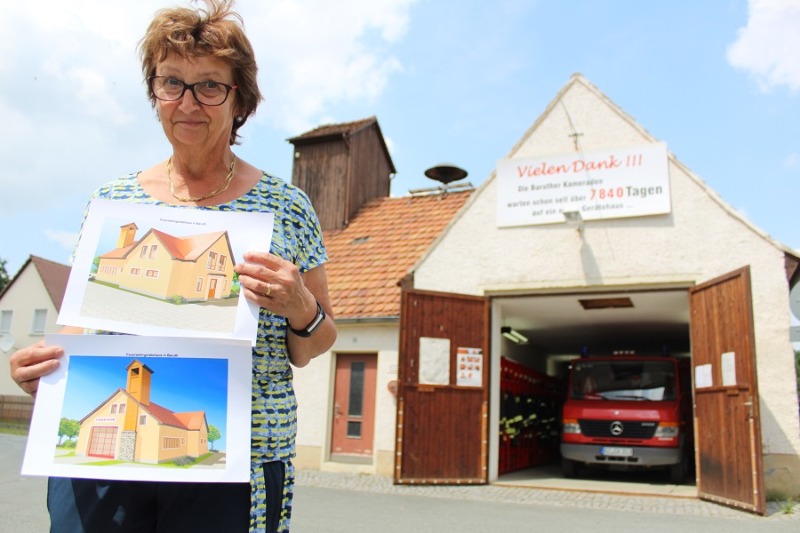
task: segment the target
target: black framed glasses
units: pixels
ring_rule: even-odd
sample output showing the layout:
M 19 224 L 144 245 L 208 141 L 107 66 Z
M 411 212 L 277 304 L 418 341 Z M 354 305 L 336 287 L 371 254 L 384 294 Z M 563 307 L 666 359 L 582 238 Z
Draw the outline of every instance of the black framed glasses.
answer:
M 208 106 L 218 106 L 223 104 L 227 99 L 231 91 L 239 87 L 210 80 L 188 84 L 177 78 L 170 76 L 150 76 L 148 81 L 152 94 L 158 99 L 164 101 L 174 101 L 182 99 L 186 91 L 190 90 L 197 101 L 202 104 Z

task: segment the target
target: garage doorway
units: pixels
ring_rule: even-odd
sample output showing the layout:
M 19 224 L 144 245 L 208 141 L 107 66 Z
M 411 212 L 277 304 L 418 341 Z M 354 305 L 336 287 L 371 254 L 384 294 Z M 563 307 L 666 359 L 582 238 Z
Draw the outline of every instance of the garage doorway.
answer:
M 687 287 L 646 290 L 513 296 L 493 298 L 493 319 L 495 331 L 504 326 L 513 328 L 528 339 L 527 343 L 515 344 L 495 335 L 492 344 L 494 357 L 501 357 L 500 362 L 493 365 L 500 377 L 494 381 L 497 398 L 493 397 L 492 412 L 500 428 L 496 448 L 498 452 L 496 483 L 502 484 L 527 485 L 549 488 L 697 496 L 693 467 L 684 486 L 671 484 L 667 470 L 633 471 L 621 468 L 588 468 L 576 479 L 566 479 L 562 473 L 558 445 L 560 441 L 560 407 L 565 398 L 570 361 L 582 357 L 622 354 L 630 354 L 687 359 L 691 358 L 689 295 Z M 510 430 L 503 403 L 517 406 L 524 404 L 538 411 L 531 413 L 524 411 L 511 412 L 511 420 L 530 417 L 532 421 L 525 431 Z M 510 368 L 535 384 L 514 397 L 514 388 L 508 388 L 506 376 Z M 522 446 L 526 447 L 527 464 L 514 456 Z M 507 456 L 510 449 L 512 464 Z

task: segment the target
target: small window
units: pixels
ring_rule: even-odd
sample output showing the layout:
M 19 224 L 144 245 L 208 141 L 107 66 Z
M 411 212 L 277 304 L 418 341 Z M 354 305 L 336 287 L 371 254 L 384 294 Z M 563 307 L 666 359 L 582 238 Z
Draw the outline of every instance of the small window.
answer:
M 145 258 L 147 257 L 148 247 L 149 246 L 142 246 L 141 250 L 140 251 L 140 258 L 144 259 Z
M 126 410 L 126 404 L 122 403 L 124 404 L 119 404 L 119 414 L 124 414 Z
M 157 245 L 153 245 L 150 247 L 149 258 L 150 259 L 156 259 L 157 255 L 158 247 Z
M 220 271 L 224 271 L 226 260 L 226 256 L 222 255 L 219 256 L 219 261 L 218 270 Z
M 12 319 L 13 317 L 13 310 L 2 310 L 0 313 L 0 334 L 5 334 L 10 333 Z
M 140 415 L 139 420 L 139 425 L 146 425 L 147 420 L 147 416 L 145 415 Z
M 157 279 L 159 276 L 159 270 L 149 269 L 146 272 L 146 277 Z
M 202 292 L 203 284 L 203 278 L 197 278 L 196 287 L 195 291 L 199 293 L 200 292 Z
M 117 413 L 118 404 L 112 404 L 111 409 L 111 414 L 113 414 Z
M 47 318 L 47 309 L 34 309 L 33 321 L 32 325 L 31 334 L 36 335 L 41 335 L 45 333 L 46 324 Z

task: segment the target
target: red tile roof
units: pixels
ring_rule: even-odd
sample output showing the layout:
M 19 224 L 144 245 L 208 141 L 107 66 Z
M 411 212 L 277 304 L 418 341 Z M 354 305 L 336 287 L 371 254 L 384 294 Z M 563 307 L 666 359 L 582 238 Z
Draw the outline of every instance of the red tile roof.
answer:
M 333 309 L 336 319 L 400 317 L 400 282 L 423 255 L 470 196 L 472 190 L 442 194 L 394 198 L 386 197 L 370 201 L 359 210 L 345 229 L 326 232 L 324 237 L 330 260 L 325 266 Z
M 60 311 L 61 305 L 66 288 L 71 268 L 70 266 L 45 259 L 37 256 L 31 255 L 20 270 L 4 289 L 0 294 L 1 296 L 10 287 L 23 271 L 27 268 L 29 264 L 33 264 L 36 269 L 38 274 L 44 285 L 56 310 Z

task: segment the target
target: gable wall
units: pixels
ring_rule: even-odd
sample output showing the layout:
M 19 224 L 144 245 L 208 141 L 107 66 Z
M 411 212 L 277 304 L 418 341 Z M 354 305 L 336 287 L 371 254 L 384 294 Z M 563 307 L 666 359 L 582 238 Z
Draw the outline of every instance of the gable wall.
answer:
M 586 222 L 583 240 L 575 229 L 562 224 L 497 229 L 496 178 L 491 176 L 443 238 L 415 270 L 415 288 L 476 295 L 567 290 L 593 290 L 616 287 L 691 286 L 749 264 L 751 268 L 757 363 L 761 399 L 762 433 L 765 454 L 788 454 L 796 456 L 800 450 L 800 434 L 793 355 L 789 337 L 790 317 L 783 251 L 720 204 L 698 179 L 672 156 L 669 165 L 672 212 L 666 215 Z M 567 87 L 562 104 L 551 105 L 524 139 L 512 151 L 509 158 L 575 152 L 566 108 L 578 133 L 582 150 L 589 151 L 655 142 L 648 133 L 624 117 L 601 96 L 580 82 Z
M 0 310 L 12 310 L 13 314 L 10 331 L 15 340 L 13 347 L 5 354 L 0 352 L 4 362 L 0 371 L 0 395 L 26 395 L 11 378 L 8 360 L 11 354 L 18 349 L 35 343 L 43 339 L 43 335 L 31 335 L 35 309 L 47 309 L 47 317 L 45 329 L 45 333 L 55 333 L 61 328 L 56 324 L 57 312 L 47 291 L 32 261 L 16 277 L 13 283 L 3 295 L 0 305 Z

